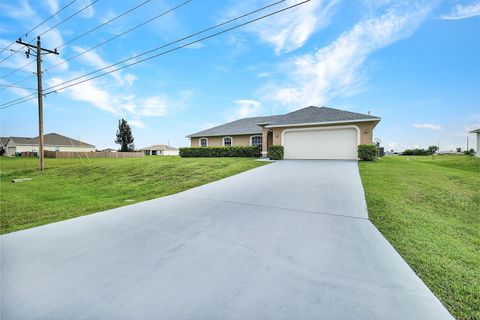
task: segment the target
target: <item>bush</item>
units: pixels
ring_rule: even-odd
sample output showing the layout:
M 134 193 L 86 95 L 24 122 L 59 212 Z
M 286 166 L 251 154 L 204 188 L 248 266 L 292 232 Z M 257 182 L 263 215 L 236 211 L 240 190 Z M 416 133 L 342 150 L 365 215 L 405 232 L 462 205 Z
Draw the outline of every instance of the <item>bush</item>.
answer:
M 475 154 L 475 149 L 471 148 L 471 149 L 464 151 L 464 154 L 468 156 L 474 156 Z
M 414 148 L 416 149 L 407 149 L 402 152 L 401 155 L 422 156 L 425 156 L 432 155 L 431 151 L 429 150 Z
M 361 144 L 363 145 L 358 145 L 358 150 L 357 148 L 358 154 L 358 159 L 366 161 L 370 161 L 374 160 L 378 153 L 377 146 L 372 144 Z
M 233 146 L 231 147 L 191 147 L 179 148 L 179 155 L 182 157 L 261 157 L 261 148 L 258 146 Z
M 280 145 L 273 145 L 269 148 L 267 156 L 272 160 L 282 160 L 284 156 L 284 147 Z

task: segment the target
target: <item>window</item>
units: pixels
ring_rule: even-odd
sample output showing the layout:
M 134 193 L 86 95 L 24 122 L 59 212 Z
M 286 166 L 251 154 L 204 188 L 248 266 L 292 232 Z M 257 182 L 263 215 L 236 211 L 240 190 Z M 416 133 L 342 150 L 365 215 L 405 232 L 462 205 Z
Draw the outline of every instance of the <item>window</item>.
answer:
M 224 137 L 223 140 L 223 146 L 228 147 L 232 146 L 232 138 L 230 137 Z
M 208 139 L 206 138 L 200 138 L 199 143 L 200 143 L 200 147 L 208 147 Z
M 251 136 L 251 146 L 260 146 L 261 148 L 262 144 L 262 137 L 261 135 L 257 135 L 255 136 Z

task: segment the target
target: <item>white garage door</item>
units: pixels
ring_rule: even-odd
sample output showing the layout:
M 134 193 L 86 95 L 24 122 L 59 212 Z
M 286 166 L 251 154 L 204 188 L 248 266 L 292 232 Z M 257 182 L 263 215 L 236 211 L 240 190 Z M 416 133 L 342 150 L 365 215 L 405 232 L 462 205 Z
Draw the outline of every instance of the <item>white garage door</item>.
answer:
M 284 159 L 357 159 L 357 130 L 353 128 L 340 128 L 336 129 L 322 129 L 288 130 L 284 132 L 283 143 L 285 151 Z

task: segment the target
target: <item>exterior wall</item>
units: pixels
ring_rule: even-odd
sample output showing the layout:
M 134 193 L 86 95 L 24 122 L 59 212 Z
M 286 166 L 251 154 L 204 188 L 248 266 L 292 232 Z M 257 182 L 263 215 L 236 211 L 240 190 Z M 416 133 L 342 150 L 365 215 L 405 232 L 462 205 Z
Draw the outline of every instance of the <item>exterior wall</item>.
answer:
M 293 129 L 321 127 L 331 127 L 348 125 L 352 125 L 357 126 L 360 130 L 360 144 L 373 144 L 373 129 L 375 125 L 375 122 L 358 122 L 356 123 L 343 123 L 345 124 L 340 123 L 333 125 L 332 124 L 326 125 L 311 125 L 290 127 L 272 128 L 273 132 L 273 145 L 281 145 L 282 143 L 281 138 L 282 140 L 282 134 L 284 130 L 289 129 Z
M 9 144 L 8 148 L 6 148 L 7 152 L 6 156 L 15 156 L 15 153 L 20 152 L 38 152 L 38 145 L 22 145 L 16 146 L 12 144 Z M 90 148 L 92 147 L 86 148 L 70 147 L 66 147 L 60 146 L 57 151 L 57 147 L 51 146 L 45 146 L 44 149 L 46 151 L 50 151 L 73 152 L 94 152 L 96 148 Z
M 223 146 L 223 138 L 226 137 L 231 137 L 232 139 L 232 146 L 250 146 L 250 137 L 254 135 L 263 135 L 260 133 L 258 134 L 241 135 L 223 136 L 206 136 L 204 137 L 208 139 L 208 146 L 211 147 L 215 146 L 219 147 Z M 191 139 L 191 147 L 199 147 L 199 139 L 201 138 L 195 137 Z
M 480 158 L 480 132 L 477 132 L 476 135 L 476 157 Z
M 179 151 L 177 150 L 165 150 L 164 153 L 165 156 L 179 156 Z

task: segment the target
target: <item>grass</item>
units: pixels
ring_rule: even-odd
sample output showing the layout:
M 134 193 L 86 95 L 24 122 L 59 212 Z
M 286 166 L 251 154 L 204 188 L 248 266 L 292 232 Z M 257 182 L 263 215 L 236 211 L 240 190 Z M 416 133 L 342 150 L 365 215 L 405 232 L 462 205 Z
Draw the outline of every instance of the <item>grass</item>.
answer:
M 480 160 L 463 156 L 410 157 L 392 157 L 383 158 L 375 162 L 360 162 L 360 170 L 371 220 L 402 256 L 417 274 L 457 319 L 480 319 Z
M 7 233 L 72 218 L 137 202 L 169 195 L 245 171 L 266 164 L 246 158 L 200 158 L 156 157 L 121 159 L 94 159 L 88 160 L 74 159 L 46 159 L 46 169 L 42 174 L 37 170 L 38 160 L 34 158 L 0 158 L 0 233 Z M 32 178 L 31 182 L 11 183 L 13 178 Z

